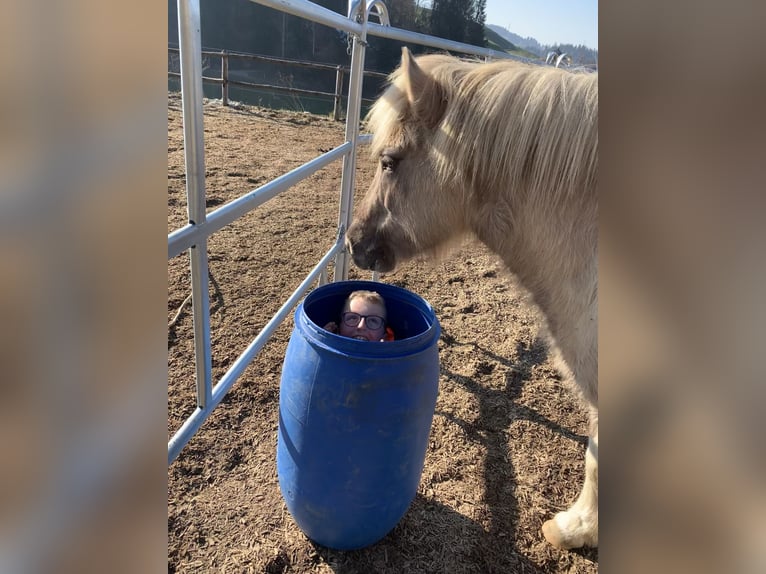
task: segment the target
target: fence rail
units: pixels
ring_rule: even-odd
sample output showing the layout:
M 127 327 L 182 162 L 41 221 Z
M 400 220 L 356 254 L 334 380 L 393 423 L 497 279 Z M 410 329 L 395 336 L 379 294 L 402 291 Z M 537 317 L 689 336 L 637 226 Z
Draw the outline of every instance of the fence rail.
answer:
M 350 68 L 346 66 L 327 64 L 300 60 L 296 60 L 224 50 L 219 51 L 201 50 L 201 56 L 221 57 L 221 77 L 202 76 L 203 82 L 222 86 L 222 105 L 229 106 L 229 86 L 235 86 L 255 90 L 260 90 L 301 96 L 316 96 L 328 98 L 333 100 L 333 119 L 337 121 L 341 119 L 342 100 L 344 96 L 342 90 L 344 75 L 350 74 Z M 229 59 L 236 59 L 299 67 L 316 70 L 335 71 L 335 91 L 331 92 L 304 89 L 270 84 L 256 83 L 230 79 L 229 68 Z M 366 77 L 386 78 L 388 74 L 372 71 L 363 71 Z M 180 72 L 168 71 L 168 77 L 182 78 Z M 169 46 L 168 53 L 180 53 L 180 48 Z M 373 103 L 373 99 L 361 98 L 364 103 Z

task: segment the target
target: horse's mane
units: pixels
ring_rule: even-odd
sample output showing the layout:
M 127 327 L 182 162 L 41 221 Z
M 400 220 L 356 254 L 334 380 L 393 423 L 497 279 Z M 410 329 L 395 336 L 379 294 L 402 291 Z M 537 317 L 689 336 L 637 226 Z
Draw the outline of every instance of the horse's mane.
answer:
M 517 192 L 549 192 L 561 198 L 589 190 L 595 193 L 598 158 L 598 73 L 575 72 L 505 60 L 487 63 L 441 55 L 429 55 L 416 59 L 418 66 L 435 80 L 445 106 L 442 122 L 429 134 L 411 116 L 404 86 L 406 79 L 400 67 L 391 75 L 389 88 L 371 109 L 367 119 L 373 133 L 372 152 L 376 158 L 386 146 L 418 146 L 420 138 L 428 137 L 435 155 L 435 161 L 443 181 L 463 181 L 476 193 L 485 193 L 502 188 L 511 188 Z

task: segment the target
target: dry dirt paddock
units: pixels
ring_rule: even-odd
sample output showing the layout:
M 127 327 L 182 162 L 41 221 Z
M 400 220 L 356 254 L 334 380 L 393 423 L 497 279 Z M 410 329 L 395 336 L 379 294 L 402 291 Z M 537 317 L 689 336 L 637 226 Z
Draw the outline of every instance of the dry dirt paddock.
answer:
M 412 262 L 380 278 L 418 293 L 432 304 L 441 323 L 439 396 L 418 494 L 400 524 L 377 545 L 351 553 L 329 550 L 309 542 L 292 520 L 279 493 L 275 462 L 279 384 L 282 361 L 292 327 L 290 316 L 168 470 L 168 572 L 231 572 L 368 574 L 598 572 L 598 550 L 560 551 L 546 544 L 539 529 L 543 521 L 575 499 L 582 480 L 587 418 L 572 389 L 563 384 L 550 363 L 539 316 L 494 258 L 481 246 L 469 241 L 445 262 Z M 336 233 L 341 170 L 338 161 L 212 236 L 209 242 L 211 325 L 213 377 L 217 381 L 334 242 Z M 204 118 L 207 206 L 212 210 L 343 142 L 344 125 L 323 117 L 244 106 L 224 107 L 217 101 L 205 101 Z M 169 324 L 190 291 L 187 255 L 168 261 L 168 439 L 195 407 L 192 318 L 186 306 L 173 326 Z M 181 107 L 178 94 L 168 94 L 168 231 L 177 229 L 187 221 Z M 363 146 L 357 173 L 357 198 L 371 181 L 373 167 Z M 371 278 L 352 268 L 350 278 Z

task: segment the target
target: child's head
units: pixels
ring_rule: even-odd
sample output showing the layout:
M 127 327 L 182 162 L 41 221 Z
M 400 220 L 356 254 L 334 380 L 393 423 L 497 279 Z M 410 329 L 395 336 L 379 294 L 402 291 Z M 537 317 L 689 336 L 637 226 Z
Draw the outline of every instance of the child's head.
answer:
M 387 315 L 385 301 L 378 293 L 373 291 L 359 290 L 351 293 L 346 300 L 342 310 L 339 328 L 339 333 L 344 336 L 371 341 L 379 341 L 384 338 Z

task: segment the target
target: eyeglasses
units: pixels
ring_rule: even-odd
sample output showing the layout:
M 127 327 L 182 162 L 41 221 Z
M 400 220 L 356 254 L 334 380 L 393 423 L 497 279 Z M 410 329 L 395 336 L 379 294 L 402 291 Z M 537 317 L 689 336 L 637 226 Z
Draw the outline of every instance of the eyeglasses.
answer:
M 344 312 L 342 315 L 342 320 L 345 325 L 349 327 L 358 327 L 362 319 L 365 319 L 365 324 L 369 330 L 377 330 L 383 327 L 386 321 L 382 317 L 375 315 L 363 315 L 353 312 Z

